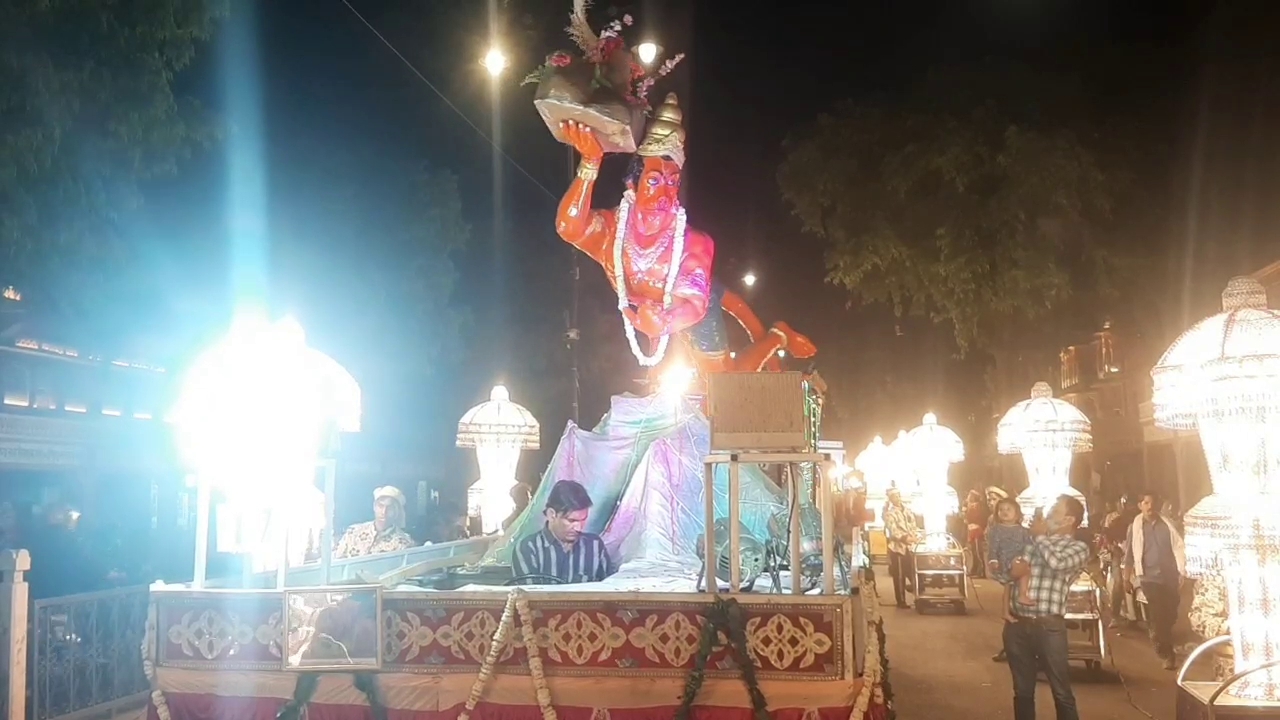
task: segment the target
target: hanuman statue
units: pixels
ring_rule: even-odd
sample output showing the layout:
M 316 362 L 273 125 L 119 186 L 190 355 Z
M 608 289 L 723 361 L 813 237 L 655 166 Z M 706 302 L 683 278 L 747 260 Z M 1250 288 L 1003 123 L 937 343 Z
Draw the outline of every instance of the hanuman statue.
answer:
M 785 350 L 798 358 L 812 358 L 817 349 L 811 341 L 780 321 L 767 330 L 741 297 L 714 280 L 714 241 L 709 235 L 686 224 L 686 214 L 678 199 L 684 160 L 685 132 L 676 96 L 670 93 L 655 114 L 629 166 L 624 197 L 617 208 L 596 210 L 590 205 L 604 150 L 593 128 L 575 121 L 560 122 L 561 136 L 582 156 L 576 174 L 557 211 L 557 232 L 562 238 L 601 265 L 615 290 L 631 349 L 643 366 L 653 367 L 662 360 L 671 336 L 681 337 L 700 372 L 778 370 L 777 351 Z M 730 355 L 723 314 L 728 313 L 745 329 L 751 343 L 747 349 Z M 646 335 L 657 348 L 651 356 L 642 351 L 636 332 Z

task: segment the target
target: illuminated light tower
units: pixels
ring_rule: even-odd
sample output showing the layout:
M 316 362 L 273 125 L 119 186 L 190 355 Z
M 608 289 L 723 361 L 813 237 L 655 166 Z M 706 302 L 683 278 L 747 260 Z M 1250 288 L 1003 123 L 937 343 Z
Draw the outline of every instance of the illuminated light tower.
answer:
M 1085 507 L 1085 496 L 1070 485 L 1070 471 L 1073 455 L 1092 450 L 1091 423 L 1081 411 L 1069 402 L 1055 398 L 1049 385 L 1044 382 L 1036 382 L 1031 391 L 1031 398 L 1014 404 L 997 425 L 997 446 L 1000 454 L 1021 454 L 1026 469 L 1029 485 L 1017 498 L 1026 522 L 1030 522 L 1037 510 L 1046 513 L 1060 495 L 1071 495 Z M 1082 520 L 1082 527 L 1088 523 Z
M 867 506 L 875 512 L 874 526 L 879 527 L 882 523 L 881 514 L 892 479 L 891 454 L 889 447 L 884 444 L 881 436 L 877 435 L 854 460 L 854 468 L 862 474 L 867 496 Z
M 886 469 L 890 482 L 890 486 L 899 489 L 904 499 L 911 502 L 918 490 L 918 483 L 914 468 L 912 454 L 906 430 L 900 430 L 895 440 L 889 444 L 886 459 Z
M 1280 659 L 1280 312 L 1268 309 L 1265 289 L 1251 277 L 1232 278 L 1222 296 L 1222 312 L 1199 322 L 1175 341 L 1152 370 L 1154 422 L 1164 428 L 1198 431 L 1214 490 L 1185 515 L 1187 570 L 1194 577 L 1220 573 L 1227 589 L 1229 626 L 1234 647 L 1237 674 Z M 1252 700 L 1280 701 L 1280 669 L 1270 668 L 1247 675 L 1228 690 L 1228 694 Z
M 948 515 L 959 511 L 958 496 L 954 488 L 949 485 L 948 476 L 950 465 L 963 461 L 965 456 L 963 442 L 950 428 L 938 424 L 936 414 L 926 413 L 921 424 L 905 436 L 912 455 L 912 462 L 918 481 L 919 507 L 912 508 L 923 516 L 924 522 L 925 544 L 930 547 L 946 544 Z
M 361 419 L 361 390 L 352 376 L 333 359 L 307 346 L 302 328 L 290 318 L 274 323 L 261 314 L 240 314 L 226 337 L 199 357 L 185 376 L 173 414 L 178 449 L 185 465 L 194 472 L 198 491 L 195 587 L 204 587 L 212 489 L 222 492 L 232 521 L 219 529 L 219 546 L 250 556 L 254 571 L 276 569 L 278 586 L 283 586 L 287 565 L 301 561 L 309 534 L 325 526 L 324 496 L 314 487 L 317 465 L 339 432 L 359 432 Z
M 539 450 L 540 429 L 538 422 L 526 408 L 511 401 L 508 390 L 501 384 L 492 389 L 489 401 L 473 407 L 458 422 L 456 447 L 475 449 L 481 477 L 467 491 L 468 514 L 481 519 L 482 531 L 487 534 L 501 530 L 501 524 L 515 508 L 511 493 L 516 482 L 516 472 L 521 450 Z

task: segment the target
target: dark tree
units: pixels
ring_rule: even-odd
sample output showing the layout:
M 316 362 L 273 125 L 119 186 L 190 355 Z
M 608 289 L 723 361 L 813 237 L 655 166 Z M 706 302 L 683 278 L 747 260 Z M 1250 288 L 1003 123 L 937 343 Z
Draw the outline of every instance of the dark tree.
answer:
M 225 0 L 0 0 L 0 283 L 17 285 L 65 306 L 75 306 L 100 293 L 105 279 L 118 276 L 132 248 L 120 229 L 120 218 L 140 203 L 139 182 L 173 173 L 194 148 L 215 140 L 217 124 L 194 103 L 175 94 L 174 76 L 188 66 L 227 8 Z

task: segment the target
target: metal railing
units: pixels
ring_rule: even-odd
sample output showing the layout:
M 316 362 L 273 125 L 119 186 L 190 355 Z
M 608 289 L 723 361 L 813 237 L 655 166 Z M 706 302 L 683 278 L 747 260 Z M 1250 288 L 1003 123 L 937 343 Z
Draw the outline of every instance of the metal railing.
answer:
M 41 600 L 34 602 L 29 633 L 32 661 L 29 673 L 31 706 L 30 720 L 52 720 L 56 718 L 114 715 L 115 711 L 144 701 L 150 687 L 142 669 L 141 650 L 148 612 L 149 592 L 145 585 Z

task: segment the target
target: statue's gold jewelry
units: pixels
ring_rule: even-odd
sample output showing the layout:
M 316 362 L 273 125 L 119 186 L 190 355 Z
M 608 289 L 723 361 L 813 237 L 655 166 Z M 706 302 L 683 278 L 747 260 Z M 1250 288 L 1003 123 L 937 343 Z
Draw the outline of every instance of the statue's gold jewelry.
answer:
M 599 173 L 599 167 L 583 160 L 579 165 L 576 173 L 576 177 L 582 180 L 589 182 L 596 180 Z

